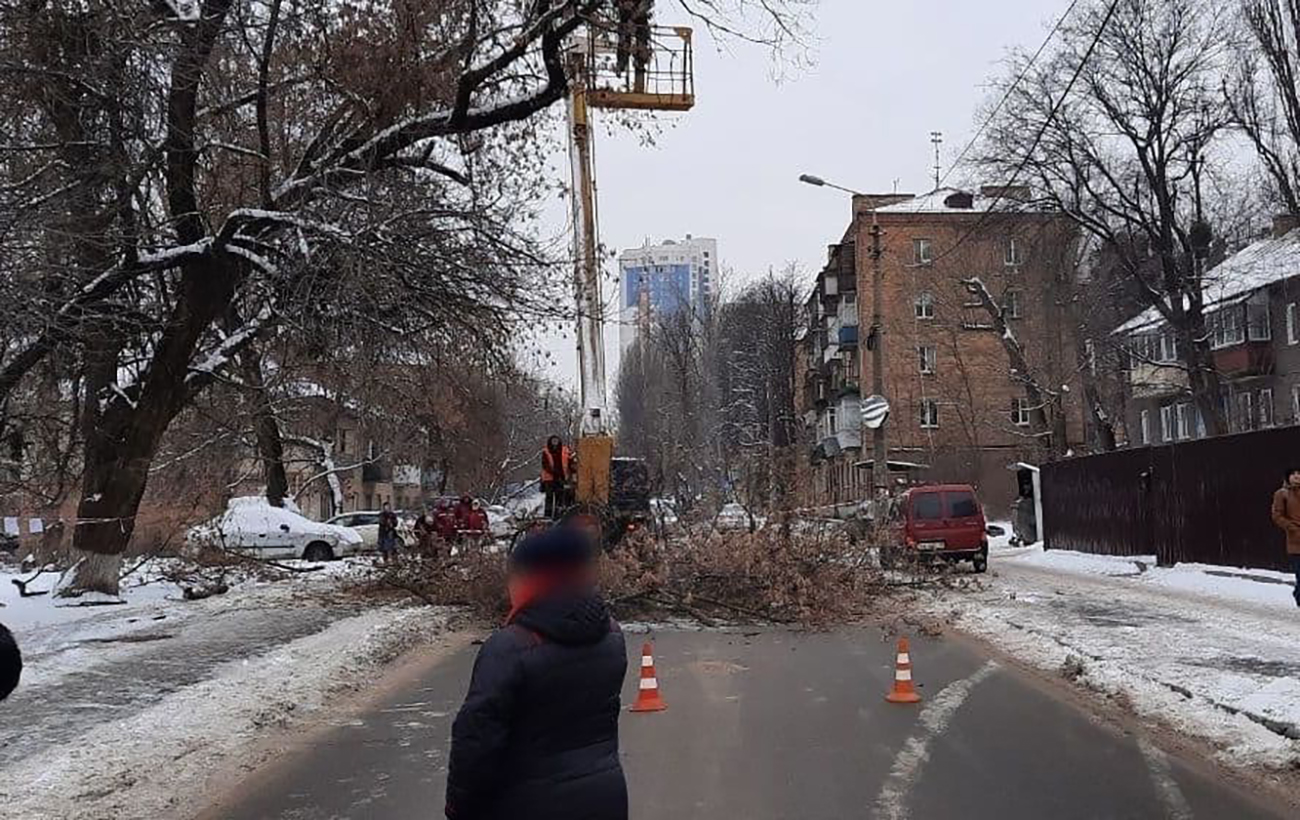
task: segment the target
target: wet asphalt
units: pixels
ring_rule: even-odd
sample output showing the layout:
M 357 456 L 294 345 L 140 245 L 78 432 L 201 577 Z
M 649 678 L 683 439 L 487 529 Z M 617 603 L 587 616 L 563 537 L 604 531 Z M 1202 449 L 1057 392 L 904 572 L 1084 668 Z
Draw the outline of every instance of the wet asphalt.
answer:
M 752 820 L 858 818 L 999 818 L 1177 818 L 1281 818 L 1286 810 L 1260 802 L 1207 764 L 1166 755 L 1143 737 L 1091 715 L 1076 701 L 1006 665 L 999 665 L 974 644 L 953 638 L 913 639 L 911 654 L 923 703 L 913 706 L 890 705 L 882 698 L 892 682 L 895 645 L 876 630 L 856 629 L 822 634 L 769 630 L 753 632 L 662 632 L 654 635 L 657 672 L 669 710 L 652 714 L 624 714 L 621 725 L 623 762 L 628 776 L 632 819 Z M 441 817 L 450 723 L 464 693 L 476 646 L 428 665 L 363 713 L 342 715 L 309 743 L 254 773 L 201 815 L 202 820 L 332 820 L 337 817 L 400 820 Z M 634 698 L 642 635 L 630 635 L 625 704 Z

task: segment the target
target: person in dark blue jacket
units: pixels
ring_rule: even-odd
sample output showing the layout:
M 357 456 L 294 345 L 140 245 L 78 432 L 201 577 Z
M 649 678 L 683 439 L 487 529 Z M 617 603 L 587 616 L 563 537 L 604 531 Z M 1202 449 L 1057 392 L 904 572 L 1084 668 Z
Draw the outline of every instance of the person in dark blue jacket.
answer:
M 459 820 L 626 820 L 628 813 L 627 789 L 619 758 L 618 728 L 620 694 L 627 667 L 625 639 L 595 587 L 595 548 L 584 533 L 559 526 L 523 541 L 510 557 L 511 611 L 504 626 L 485 640 L 476 660 L 466 698 L 453 724 L 445 816 Z

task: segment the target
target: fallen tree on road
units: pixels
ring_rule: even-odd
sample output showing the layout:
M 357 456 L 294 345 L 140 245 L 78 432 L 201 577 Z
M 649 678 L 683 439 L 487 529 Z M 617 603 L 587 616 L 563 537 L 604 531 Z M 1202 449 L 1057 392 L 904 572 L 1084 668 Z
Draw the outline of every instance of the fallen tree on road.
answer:
M 619 618 L 642 620 L 679 616 L 705 624 L 762 622 L 822 627 L 859 620 L 882 612 L 884 603 L 909 587 L 947 583 L 951 576 L 944 570 L 925 570 L 906 575 L 881 571 L 872 548 L 855 543 L 841 532 L 822 534 L 795 534 L 780 526 L 749 533 L 717 533 L 660 540 L 644 532 L 627 537 L 616 551 L 600 561 L 600 585 Z M 365 591 L 409 594 L 431 605 L 463 605 L 486 617 L 500 617 L 507 611 L 505 554 L 470 548 L 448 559 L 412 554 L 400 564 L 382 568 L 362 584 Z

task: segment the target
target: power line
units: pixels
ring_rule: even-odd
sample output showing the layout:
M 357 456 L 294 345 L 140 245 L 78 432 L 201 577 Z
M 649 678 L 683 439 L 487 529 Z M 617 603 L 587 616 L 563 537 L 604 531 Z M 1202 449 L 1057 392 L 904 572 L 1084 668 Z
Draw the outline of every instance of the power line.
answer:
M 951 165 L 935 189 L 942 188 L 943 184 L 961 163 L 999 113 L 1019 85 L 1026 77 L 1050 43 L 1061 29 L 1065 21 L 1078 5 L 1079 0 L 1073 0 L 1063 14 L 1058 18 L 1046 37 L 1019 74 L 1008 88 Z
M 972 236 L 983 228 L 986 221 L 994 212 L 999 202 L 1015 184 L 1018 178 L 1033 157 L 1052 122 L 1070 94 L 1085 67 L 1092 57 L 1103 35 L 1118 7 L 1120 0 L 1112 0 L 1103 19 L 1083 56 L 1074 70 L 1064 90 L 1052 106 L 1029 147 L 1009 178 L 1001 182 L 995 195 L 974 226 L 960 236 L 953 246 L 930 260 L 932 264 L 954 253 Z

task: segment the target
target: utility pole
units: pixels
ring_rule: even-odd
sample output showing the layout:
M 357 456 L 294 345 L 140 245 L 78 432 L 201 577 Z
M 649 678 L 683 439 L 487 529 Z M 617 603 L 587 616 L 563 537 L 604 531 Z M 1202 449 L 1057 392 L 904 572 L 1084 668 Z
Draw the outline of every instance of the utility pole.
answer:
M 872 353 L 872 391 L 875 396 L 885 396 L 883 375 L 884 365 L 882 303 L 883 299 L 882 232 L 877 220 L 876 213 L 872 208 L 871 246 L 872 270 L 872 320 L 869 336 Z M 877 501 L 886 495 L 888 487 L 887 447 L 883 422 L 873 430 L 873 467 L 872 472 L 874 497 Z

